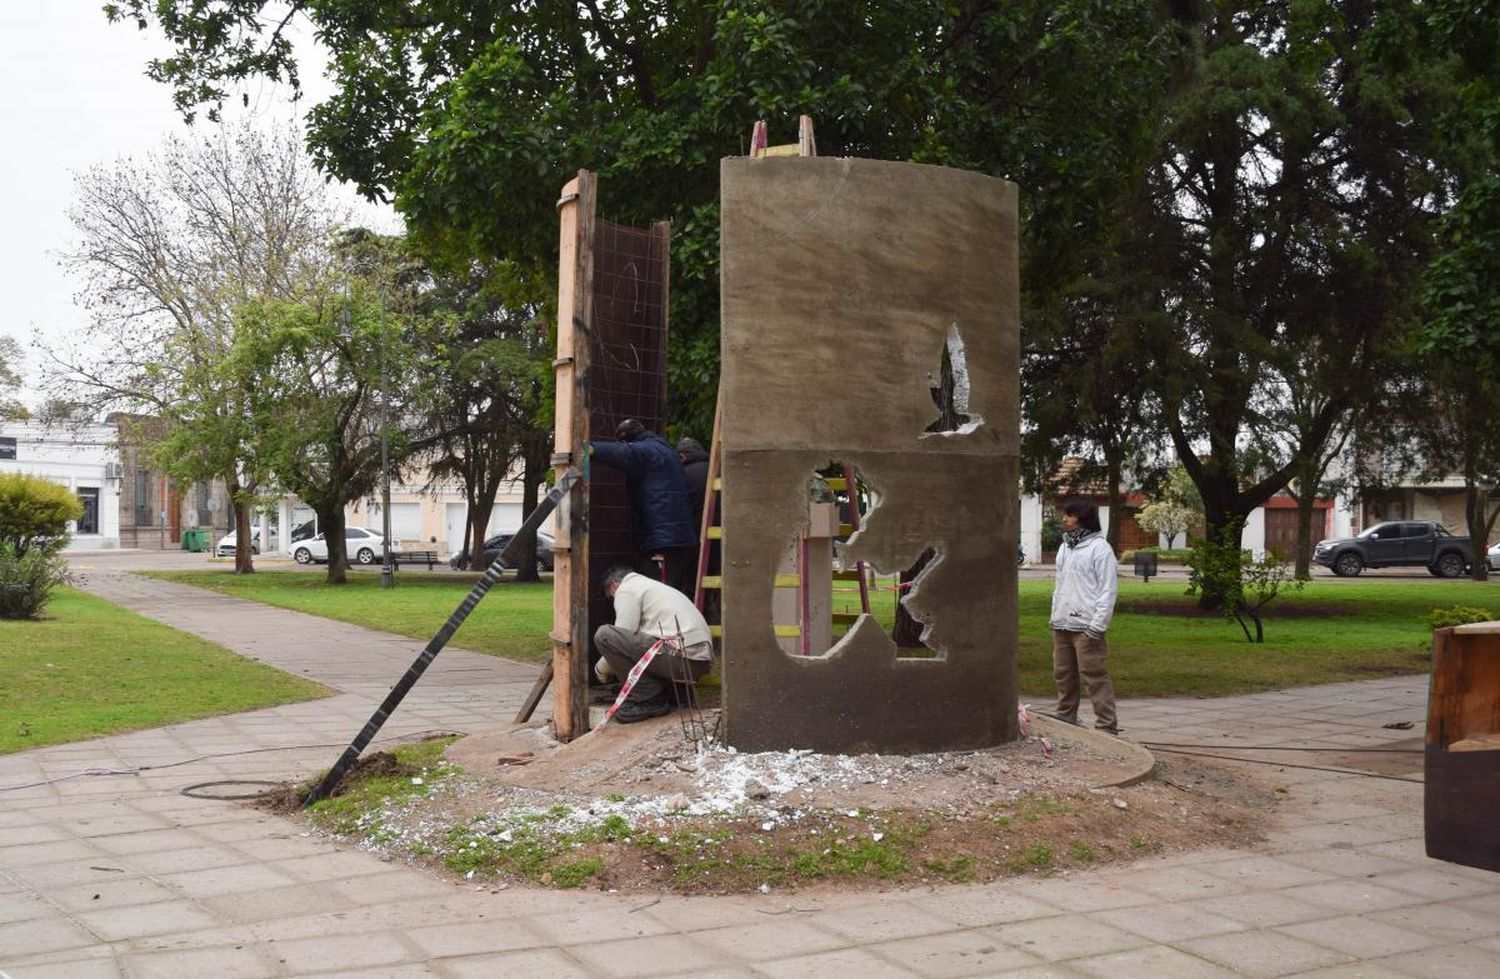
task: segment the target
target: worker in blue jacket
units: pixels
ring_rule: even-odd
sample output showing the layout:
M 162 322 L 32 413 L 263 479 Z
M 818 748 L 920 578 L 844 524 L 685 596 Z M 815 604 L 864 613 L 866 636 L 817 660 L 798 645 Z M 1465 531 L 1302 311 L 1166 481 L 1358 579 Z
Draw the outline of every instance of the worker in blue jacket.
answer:
M 648 430 L 637 419 L 628 419 L 617 425 L 615 442 L 590 442 L 590 448 L 595 460 L 625 473 L 630 496 L 636 545 L 640 555 L 639 572 L 666 583 L 689 595 L 693 594 L 696 563 L 697 528 L 692 523 L 692 508 L 689 500 L 683 466 L 675 449 L 661 436 Z

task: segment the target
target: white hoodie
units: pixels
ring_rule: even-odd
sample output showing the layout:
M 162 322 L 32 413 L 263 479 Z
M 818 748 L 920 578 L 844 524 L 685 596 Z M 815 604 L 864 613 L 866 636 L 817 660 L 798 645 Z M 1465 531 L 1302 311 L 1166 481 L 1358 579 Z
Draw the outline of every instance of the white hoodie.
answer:
M 1107 631 L 1115 606 L 1118 588 L 1117 562 L 1112 550 L 1102 535 L 1095 535 L 1076 548 L 1063 545 L 1056 555 L 1056 582 L 1053 596 L 1050 623 L 1051 627 L 1060 630 L 1090 632 L 1101 635 Z

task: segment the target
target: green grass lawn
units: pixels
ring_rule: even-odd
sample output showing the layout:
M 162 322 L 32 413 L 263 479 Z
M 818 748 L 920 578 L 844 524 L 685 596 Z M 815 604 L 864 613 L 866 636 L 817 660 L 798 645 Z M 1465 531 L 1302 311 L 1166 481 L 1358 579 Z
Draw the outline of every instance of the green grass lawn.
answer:
M 1500 619 L 1500 584 L 1436 580 L 1315 580 L 1300 594 L 1277 600 L 1268 614 L 1265 644 L 1248 644 L 1238 626 L 1215 614 L 1198 613 L 1181 580 L 1146 583 L 1121 581 L 1119 610 L 1110 629 L 1111 671 L 1120 696 L 1219 695 L 1427 671 L 1430 631 L 1425 619 L 1430 609 L 1460 604 L 1488 608 Z M 405 579 L 394 589 L 383 592 L 375 575 L 352 576 L 348 586 L 328 587 L 319 572 L 265 573 L 240 578 L 224 571 L 154 572 L 158 577 L 421 639 L 429 638 L 458 604 L 474 580 L 438 576 Z M 536 661 L 549 657 L 552 604 L 551 583 L 519 585 L 506 581 L 491 591 L 452 641 L 477 651 Z M 1027 578 L 1020 582 L 1020 689 L 1032 697 L 1052 692 L 1048 619 L 1052 582 Z M 887 626 L 893 616 L 893 593 L 878 590 L 874 612 Z
M 331 692 L 317 683 L 282 672 L 74 589 L 58 588 L 41 621 L 0 621 L 0 754 L 182 721 L 317 698 Z

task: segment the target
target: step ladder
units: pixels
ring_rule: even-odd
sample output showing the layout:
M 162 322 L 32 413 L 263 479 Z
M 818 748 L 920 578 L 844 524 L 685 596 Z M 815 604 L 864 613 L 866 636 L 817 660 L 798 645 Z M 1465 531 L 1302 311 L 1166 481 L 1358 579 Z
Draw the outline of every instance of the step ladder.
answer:
M 725 529 L 719 519 L 719 494 L 722 489 L 722 394 L 716 405 L 703 512 L 694 601 L 700 611 L 705 610 L 707 593 L 722 589 L 722 575 L 709 574 L 714 543 L 723 541 Z M 810 655 L 808 630 L 803 627 L 811 617 L 811 582 L 806 572 L 809 562 L 809 542 L 805 533 L 798 542 L 797 574 L 776 574 L 773 587 L 799 590 L 800 622 L 774 624 L 773 629 L 776 638 L 797 638 L 801 655 Z M 805 114 L 799 118 L 798 143 L 769 146 L 767 123 L 763 120 L 757 121 L 752 128 L 749 156 L 753 158 L 778 157 L 813 157 L 817 156 L 813 121 Z M 849 522 L 840 525 L 839 536 L 844 537 L 857 531 L 861 521 L 858 489 L 852 467 L 844 466 L 842 478 L 836 477 L 825 480 L 831 489 L 844 492 L 848 501 Z M 857 582 L 862 615 L 871 611 L 867 570 L 864 562 L 856 562 L 853 569 L 834 571 L 834 593 L 852 594 L 853 588 L 838 589 L 838 582 Z M 839 635 L 851 627 L 861 613 L 833 612 L 832 623 Z M 717 638 L 722 637 L 722 624 L 710 622 L 710 631 Z

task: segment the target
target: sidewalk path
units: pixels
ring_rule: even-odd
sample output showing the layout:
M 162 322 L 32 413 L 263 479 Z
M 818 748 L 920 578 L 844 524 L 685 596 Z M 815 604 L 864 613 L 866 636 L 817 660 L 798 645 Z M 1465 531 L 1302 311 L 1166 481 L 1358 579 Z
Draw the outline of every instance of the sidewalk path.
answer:
M 1128 867 L 983 885 L 826 896 L 776 893 L 733 898 L 657 898 L 449 884 L 302 832 L 297 824 L 231 803 L 184 797 L 179 789 L 209 780 L 280 779 L 328 765 L 421 646 L 418 642 L 147 579 L 100 572 L 89 589 L 160 620 L 344 690 L 330 699 L 0 757 L 0 970 L 12 977 L 247 977 L 302 975 L 487 977 L 648 976 L 1189 976 L 1482 976 L 1500 974 L 1500 876 L 1424 858 L 1419 783 L 1287 768 L 1273 773 L 1288 792 L 1269 842 L 1250 851 L 1213 850 L 1144 860 Z M 1385 746 L 1421 733 L 1426 679 L 1396 678 L 1234 698 L 1121 703 L 1122 723 L 1139 740 L 1220 745 Z M 535 673 L 532 667 L 452 649 L 444 653 L 383 733 L 491 725 L 512 715 Z M 1389 755 L 1384 772 L 1421 764 L 1416 756 Z M 1381 728 L 1397 721 L 1417 722 L 1409 732 Z M 119 772 L 69 778 L 87 769 Z

